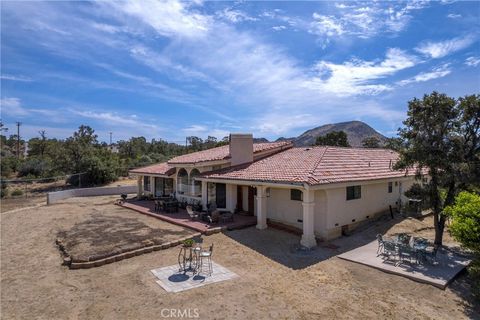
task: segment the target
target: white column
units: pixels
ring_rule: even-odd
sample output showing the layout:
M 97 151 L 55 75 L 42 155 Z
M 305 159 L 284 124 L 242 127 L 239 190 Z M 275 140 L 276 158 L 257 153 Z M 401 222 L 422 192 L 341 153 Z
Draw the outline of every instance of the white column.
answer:
M 310 248 L 314 247 L 317 245 L 314 233 L 314 208 L 315 204 L 314 195 L 314 190 L 305 190 L 303 193 L 303 204 L 302 202 L 303 210 L 303 234 L 301 240 L 301 245 Z
M 266 229 L 267 227 L 267 212 L 266 199 L 267 201 L 266 194 L 266 187 L 264 186 L 257 186 L 257 193 L 256 197 L 257 203 L 257 223 L 256 228 L 259 229 Z
M 143 181 L 142 176 L 138 176 L 137 179 L 137 197 L 140 198 L 143 194 Z
M 207 182 L 205 181 L 201 181 L 202 185 L 201 186 L 202 206 L 205 211 L 207 210 L 208 195 L 208 191 Z

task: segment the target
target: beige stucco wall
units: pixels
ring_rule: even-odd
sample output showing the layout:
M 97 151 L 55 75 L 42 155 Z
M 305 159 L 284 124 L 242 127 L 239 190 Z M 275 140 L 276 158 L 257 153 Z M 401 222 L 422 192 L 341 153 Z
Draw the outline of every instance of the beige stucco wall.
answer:
M 267 219 L 269 219 L 287 224 L 302 229 L 302 222 L 298 222 L 299 218 L 301 221 L 303 218 L 303 212 L 302 201 L 290 200 L 290 189 L 270 188 L 270 195 L 267 199 Z
M 402 192 L 407 191 L 414 182 L 414 178 L 398 180 L 394 179 L 377 183 L 370 183 L 366 184 L 358 183 L 348 184 L 351 185 L 361 185 L 361 199 L 346 200 L 346 187 L 325 190 L 327 198 L 326 215 L 326 229 L 324 232 L 327 238 L 332 238 L 341 234 L 341 227 L 344 225 L 354 225 L 362 221 L 373 218 L 377 214 L 387 211 L 390 205 L 394 208 L 397 206 L 397 202 L 400 196 L 400 181 L 402 186 Z M 393 188 L 392 193 L 388 193 L 388 182 L 393 182 Z M 408 200 L 402 193 L 402 201 Z

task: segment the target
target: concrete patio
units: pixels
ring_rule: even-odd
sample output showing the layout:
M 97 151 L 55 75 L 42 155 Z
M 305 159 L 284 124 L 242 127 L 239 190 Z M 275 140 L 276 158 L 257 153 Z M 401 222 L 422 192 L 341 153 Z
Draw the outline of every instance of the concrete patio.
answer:
M 150 271 L 159 279 L 155 282 L 168 292 L 179 292 L 199 287 L 217 282 L 230 280 L 239 276 L 226 268 L 212 261 L 212 267 L 213 271 L 211 275 L 203 274 L 193 274 L 190 272 L 180 272 L 178 264 L 166 267 L 155 269 Z
M 445 289 L 449 282 L 461 271 L 469 264 L 471 260 L 468 256 L 462 255 L 446 248 L 441 248 L 437 253 L 437 263 L 433 264 L 426 263 L 418 264 L 408 262 L 400 262 L 397 260 L 384 260 L 381 256 L 377 256 L 377 250 L 378 246 L 377 241 L 373 241 L 365 245 L 339 255 L 339 258 L 369 266 L 385 272 L 405 277 L 418 282 L 427 283 L 440 288 Z
M 208 235 L 213 233 L 220 232 L 223 230 L 234 230 L 256 225 L 257 224 L 257 220 L 255 216 L 248 216 L 236 214 L 235 213 L 233 221 L 214 223 L 215 224 L 210 224 L 204 221 L 198 219 L 192 220 L 186 211 L 187 210 L 181 209 L 175 213 L 155 212 L 155 205 L 153 201 L 144 200 L 142 201 L 127 201 L 119 205 L 123 207 L 134 210 L 140 213 L 152 216 L 161 220 L 192 229 L 194 230 Z

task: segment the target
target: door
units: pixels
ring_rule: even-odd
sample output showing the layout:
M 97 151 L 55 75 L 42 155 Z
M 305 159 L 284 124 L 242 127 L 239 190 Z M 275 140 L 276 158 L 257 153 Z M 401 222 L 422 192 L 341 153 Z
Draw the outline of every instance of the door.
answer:
M 248 189 L 248 213 L 252 215 L 254 215 L 254 199 L 255 191 L 253 187 L 249 186 Z
M 216 198 L 216 204 L 217 208 L 226 208 L 226 184 L 220 183 L 216 183 L 215 187 L 216 191 L 215 190 Z
M 244 210 L 243 205 L 243 187 L 239 185 L 237 185 L 237 203 L 236 207 L 238 211 L 242 211 Z

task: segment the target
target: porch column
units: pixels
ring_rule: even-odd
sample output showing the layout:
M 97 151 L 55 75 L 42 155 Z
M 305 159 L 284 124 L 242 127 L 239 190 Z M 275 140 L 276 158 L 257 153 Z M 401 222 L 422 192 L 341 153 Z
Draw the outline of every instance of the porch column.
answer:
M 201 181 L 201 190 L 202 206 L 203 210 L 207 211 L 208 197 L 208 193 L 207 182 L 205 181 Z
M 137 197 L 140 198 L 143 194 L 143 181 L 142 176 L 138 176 L 137 179 Z
M 266 187 L 264 186 L 257 186 L 257 194 L 256 198 L 257 202 L 257 223 L 256 228 L 259 229 L 266 229 L 267 227 L 267 214 L 266 199 L 267 201 L 266 194 Z
M 310 248 L 314 247 L 317 245 L 314 233 L 314 208 L 315 204 L 314 199 L 314 191 L 310 190 L 305 190 L 303 193 L 303 204 L 302 202 L 303 210 L 303 234 L 301 240 L 301 245 Z

